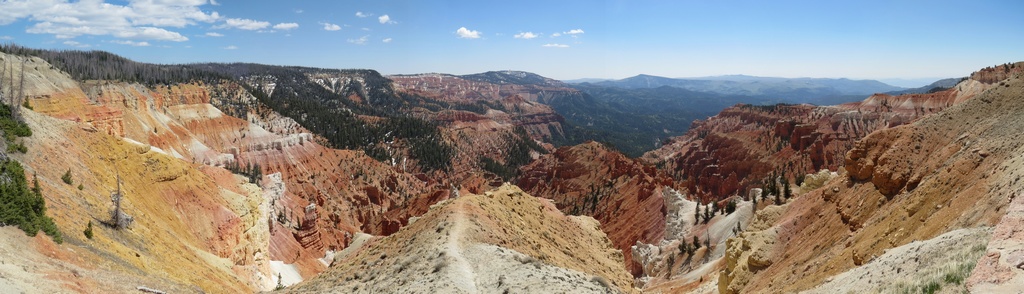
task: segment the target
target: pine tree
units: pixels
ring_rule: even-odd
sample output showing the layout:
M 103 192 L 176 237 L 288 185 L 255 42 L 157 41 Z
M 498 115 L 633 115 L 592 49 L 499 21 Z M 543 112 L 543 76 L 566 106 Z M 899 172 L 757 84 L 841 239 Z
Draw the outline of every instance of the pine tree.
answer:
M 707 223 L 712 217 L 710 207 L 710 205 L 706 205 L 705 207 L 704 216 L 704 223 Z
M 700 204 L 698 201 L 695 206 L 695 222 L 698 223 L 700 222 L 701 213 L 700 212 Z
M 788 181 L 784 179 L 783 186 L 783 190 L 784 196 L 787 200 L 788 199 L 792 197 L 792 191 L 790 185 Z

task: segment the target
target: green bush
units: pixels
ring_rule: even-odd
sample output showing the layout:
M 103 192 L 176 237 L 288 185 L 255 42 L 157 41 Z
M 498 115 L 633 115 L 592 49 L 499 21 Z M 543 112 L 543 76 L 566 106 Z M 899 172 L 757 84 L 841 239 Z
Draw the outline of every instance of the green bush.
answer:
M 91 240 L 92 238 L 93 240 L 93 223 L 90 221 L 89 220 L 87 227 L 83 232 L 86 237 Z
M 69 185 L 71 185 L 73 182 L 71 177 L 71 173 L 70 168 L 61 178 L 63 182 Z
M 55 242 L 62 243 L 63 239 L 52 219 L 45 214 L 46 210 L 45 201 L 41 194 L 37 178 L 34 181 L 33 188 L 29 189 L 25 177 L 23 167 L 16 161 L 7 159 L 0 162 L 0 225 L 16 225 L 28 235 L 33 236 L 41 230 L 46 234 L 52 237 Z

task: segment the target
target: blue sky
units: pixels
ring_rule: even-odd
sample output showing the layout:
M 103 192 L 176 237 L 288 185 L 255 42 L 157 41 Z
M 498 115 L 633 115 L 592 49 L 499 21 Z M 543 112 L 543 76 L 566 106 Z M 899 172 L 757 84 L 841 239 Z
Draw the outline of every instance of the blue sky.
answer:
M 509 69 L 529 71 L 557 79 L 594 78 L 623 78 L 642 73 L 670 77 L 689 77 L 734 74 L 791 77 L 905 78 L 960 77 L 985 66 L 1024 60 L 1024 1 L 558 1 L 384 1 L 96 0 L 0 0 L 0 42 L 12 42 L 29 47 L 110 51 L 139 61 L 158 63 L 243 62 L 335 68 L 372 68 L 386 74 L 433 72 L 464 74 Z

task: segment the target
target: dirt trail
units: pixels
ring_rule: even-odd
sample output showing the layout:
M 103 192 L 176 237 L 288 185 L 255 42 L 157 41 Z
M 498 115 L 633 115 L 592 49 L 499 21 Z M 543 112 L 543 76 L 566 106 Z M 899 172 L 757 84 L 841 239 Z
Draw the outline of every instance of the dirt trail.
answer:
M 478 293 L 476 282 L 476 275 L 471 264 L 467 260 L 463 254 L 464 250 L 461 239 L 466 227 L 466 212 L 465 202 L 460 202 L 454 211 L 453 216 L 453 223 L 450 228 L 450 233 L 446 242 L 446 254 L 455 260 L 452 265 L 453 275 L 452 280 L 456 282 L 456 286 L 470 293 Z

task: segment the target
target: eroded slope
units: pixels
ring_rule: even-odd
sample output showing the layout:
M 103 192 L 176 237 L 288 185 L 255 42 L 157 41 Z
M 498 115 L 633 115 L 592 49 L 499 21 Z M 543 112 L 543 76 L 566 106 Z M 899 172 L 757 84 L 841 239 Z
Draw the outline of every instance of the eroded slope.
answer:
M 368 242 L 350 255 L 337 257 L 333 266 L 320 277 L 287 289 L 296 292 L 402 293 L 437 292 L 451 293 L 550 292 L 568 291 L 581 293 L 634 292 L 631 276 L 621 267 L 622 252 L 613 248 L 595 220 L 588 217 L 565 216 L 549 201 L 531 196 L 510 184 L 481 195 L 467 195 L 440 203 L 413 223 L 390 236 Z

